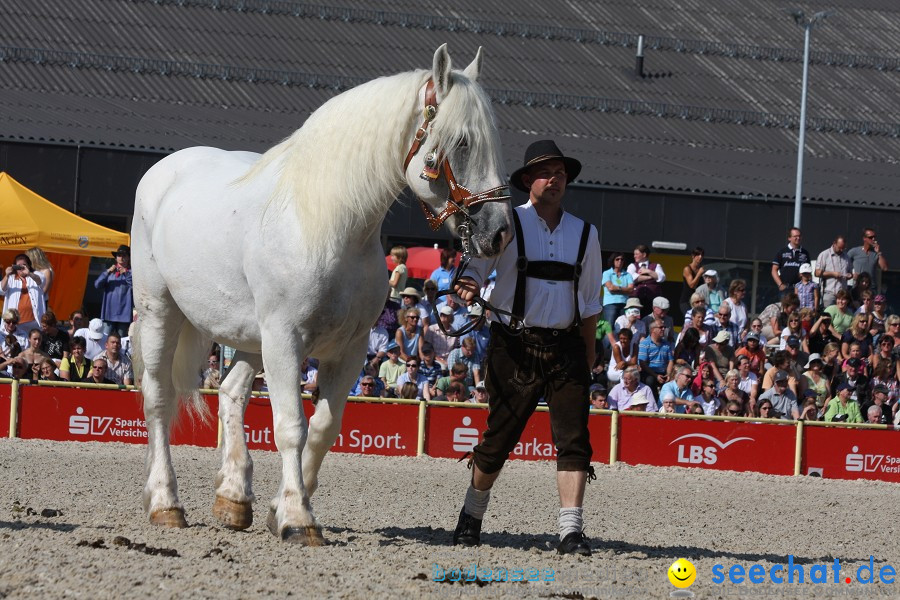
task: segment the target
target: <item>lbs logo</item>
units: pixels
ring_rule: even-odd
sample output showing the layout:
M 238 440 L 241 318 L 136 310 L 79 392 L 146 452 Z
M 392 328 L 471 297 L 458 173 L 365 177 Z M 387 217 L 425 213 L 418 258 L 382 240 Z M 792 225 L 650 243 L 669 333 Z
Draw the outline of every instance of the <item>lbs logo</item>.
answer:
M 716 438 L 710 435 L 699 433 L 694 433 L 682 436 L 672 441 L 669 445 L 691 438 L 697 438 L 709 441 L 712 445 L 692 445 L 678 444 L 678 451 L 677 462 L 683 464 L 701 464 L 714 465 L 718 460 L 718 450 L 724 450 L 734 443 L 741 441 L 754 441 L 754 438 L 744 437 L 738 437 L 723 443 Z
M 83 415 L 84 411 L 83 407 L 78 407 L 75 415 L 70 416 L 69 423 L 69 433 L 76 435 L 83 435 L 102 436 L 108 432 L 113 422 L 113 418 L 96 416 L 91 417 Z

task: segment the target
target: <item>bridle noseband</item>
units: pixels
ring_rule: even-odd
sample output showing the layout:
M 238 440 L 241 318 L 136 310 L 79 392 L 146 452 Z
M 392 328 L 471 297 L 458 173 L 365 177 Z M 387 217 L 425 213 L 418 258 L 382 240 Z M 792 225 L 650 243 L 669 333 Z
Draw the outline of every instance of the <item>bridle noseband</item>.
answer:
M 457 231 L 462 239 L 464 232 L 471 236 L 470 216 L 469 209 L 481 203 L 491 201 L 505 201 L 510 199 L 509 189 L 507 185 L 501 185 L 479 193 L 475 193 L 458 183 L 448 159 L 438 156 L 437 148 L 426 156 L 425 165 L 421 178 L 435 180 L 442 172 L 449 189 L 449 195 L 445 208 L 437 215 L 422 199 L 418 200 L 430 228 L 434 231 L 438 230 L 447 218 L 458 212 L 465 214 L 465 223 L 459 227 L 467 231 Z M 418 153 L 427 137 L 432 123 L 439 111 L 433 79 L 429 79 L 426 86 L 424 105 L 424 119 L 422 125 L 416 130 L 413 141 L 404 162 L 404 171 L 407 169 L 413 157 Z

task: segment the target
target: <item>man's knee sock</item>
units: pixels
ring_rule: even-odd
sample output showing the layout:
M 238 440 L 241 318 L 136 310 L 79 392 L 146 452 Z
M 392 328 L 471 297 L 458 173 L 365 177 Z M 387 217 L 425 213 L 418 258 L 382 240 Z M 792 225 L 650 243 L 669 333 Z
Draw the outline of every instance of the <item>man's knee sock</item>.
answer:
M 571 507 L 569 508 L 560 508 L 559 513 L 559 519 L 558 523 L 559 527 L 560 541 L 567 535 L 574 532 L 582 532 L 583 528 L 583 507 Z
M 466 513 L 470 516 L 479 520 L 482 520 L 489 503 L 491 490 L 490 489 L 483 491 L 477 490 L 471 482 L 466 493 L 464 507 Z

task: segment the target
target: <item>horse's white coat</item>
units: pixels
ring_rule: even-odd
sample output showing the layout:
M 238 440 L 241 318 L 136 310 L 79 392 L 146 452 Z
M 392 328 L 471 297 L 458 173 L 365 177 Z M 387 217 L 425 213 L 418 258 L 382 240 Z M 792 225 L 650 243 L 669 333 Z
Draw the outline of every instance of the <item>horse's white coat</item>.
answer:
M 444 181 L 426 182 L 420 178 L 424 153 L 437 146 L 449 157 L 459 182 L 475 191 L 501 186 L 499 142 L 487 96 L 475 82 L 481 65 L 481 51 L 465 72 L 452 72 L 445 46 L 436 51 L 432 69 L 381 78 L 339 95 L 318 109 L 296 133 L 264 155 L 192 147 L 165 158 L 150 169 L 138 185 L 132 238 L 135 301 L 139 315 L 138 358 L 143 364 L 142 386 L 149 439 L 144 503 L 151 516 L 172 511 L 182 514 L 167 438 L 179 397 L 196 396 L 197 376 L 211 339 L 238 349 L 232 368 L 221 386 L 219 415 L 224 426 L 222 467 L 217 478 L 216 496 L 247 507 L 252 500 L 252 463 L 244 440 L 243 416 L 253 377 L 264 365 L 273 408 L 275 441 L 284 461 L 282 483 L 270 506 L 279 535 L 316 525 L 309 502 L 323 457 L 338 435 L 347 394 L 364 362 L 368 333 L 382 308 L 388 288 L 379 236 L 384 214 L 405 185 L 435 209 L 442 209 L 448 192 Z M 481 204 L 472 216 L 475 249 L 485 257 L 498 253 L 510 239 L 511 215 L 507 201 Z M 440 109 L 427 141 L 404 173 L 402 164 L 421 119 L 425 83 L 430 76 L 435 79 Z M 299 364 L 309 355 L 318 357 L 320 398 L 308 428 L 300 400 Z

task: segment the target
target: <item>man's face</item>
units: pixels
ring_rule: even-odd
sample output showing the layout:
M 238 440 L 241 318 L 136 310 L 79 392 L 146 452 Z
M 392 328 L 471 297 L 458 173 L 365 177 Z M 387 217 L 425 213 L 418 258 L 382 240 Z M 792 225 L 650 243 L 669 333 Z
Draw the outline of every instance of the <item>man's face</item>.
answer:
M 637 378 L 630 374 L 625 374 L 622 378 L 626 388 L 630 391 L 633 391 L 637 386 Z
M 865 230 L 863 238 L 863 245 L 869 245 L 873 243 L 876 239 L 876 232 L 873 230 Z
M 841 390 L 840 389 L 839 394 L 838 394 L 842 401 L 846 402 L 850 397 L 851 395 L 851 390 L 845 388 Z
M 791 357 L 793 359 L 797 357 L 799 353 L 799 346 L 793 345 L 787 345 L 787 350 Z
M 363 396 L 373 396 L 375 389 L 375 384 L 374 379 L 369 378 L 361 380 L 360 385 L 361 392 Z
M 676 379 L 676 383 L 679 389 L 685 389 L 690 381 L 690 374 L 685 371 L 677 372 Z
M 751 352 L 757 352 L 759 345 L 759 340 L 756 338 L 748 338 L 746 343 L 748 348 Z
M 722 327 L 730 321 L 730 311 L 726 309 L 720 308 L 716 316 L 719 323 Z
M 789 234 L 788 241 L 791 245 L 797 247 L 801 242 L 802 236 L 800 231 L 796 229 L 792 229 Z
M 531 196 L 539 201 L 559 202 L 564 194 L 567 182 L 567 175 L 563 161 L 559 160 L 547 160 L 533 166 L 523 177 L 523 181 L 530 190 Z
M 104 378 L 107 370 L 107 366 L 105 361 L 95 361 L 92 366 L 92 370 L 91 374 L 96 380 L 100 380 Z
M 696 329 L 701 330 L 704 320 L 704 314 L 692 314 L 692 326 Z
M 847 244 L 843 238 L 839 238 L 835 241 L 833 249 L 835 253 L 839 255 L 843 253 Z
M 886 401 L 886 394 L 879 391 L 874 393 L 873 400 L 874 404 L 879 406 L 883 405 Z
M 646 254 L 641 251 L 642 250 L 636 249 L 633 252 L 634 261 L 637 263 L 644 262 L 646 259 Z
M 446 305 L 455 311 L 458 306 L 458 305 L 453 296 L 452 295 L 448 295 L 447 297 L 446 295 Z
M 473 352 L 472 348 L 466 345 L 462 345 L 464 346 L 461 346 L 461 351 L 464 356 L 469 357 L 471 356 Z
M 662 336 L 662 328 L 657 325 L 650 326 L 650 334 L 651 338 L 654 342 L 658 342 Z
M 662 318 L 666 316 L 667 310 L 660 307 L 654 305 L 653 308 L 653 312 L 654 316 L 661 319 Z
M 112 354 L 118 354 L 120 347 L 120 339 L 114 336 L 109 336 L 106 343 L 105 347 L 108 352 Z
M 460 381 L 464 380 L 466 378 L 467 372 L 466 370 L 460 372 L 452 371 L 451 369 L 451 378 L 455 380 Z
M 704 281 L 706 285 L 710 288 L 714 288 L 715 287 L 717 283 L 717 279 L 714 277 L 705 275 L 704 277 Z
M 774 385 L 778 394 L 784 394 L 788 386 L 788 382 L 785 380 L 779 380 L 781 381 L 776 381 Z

